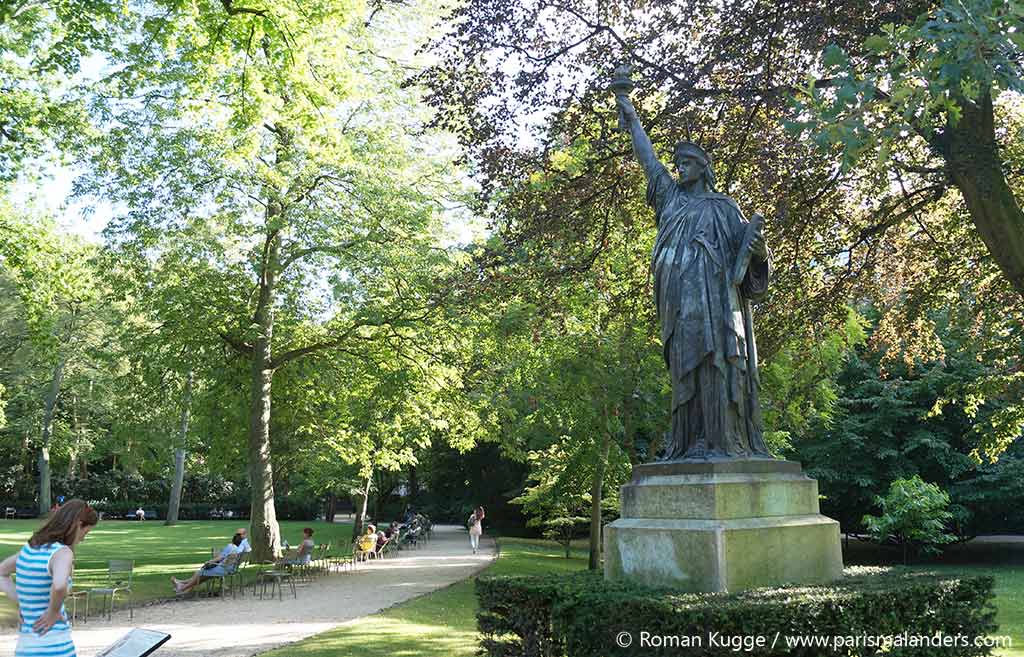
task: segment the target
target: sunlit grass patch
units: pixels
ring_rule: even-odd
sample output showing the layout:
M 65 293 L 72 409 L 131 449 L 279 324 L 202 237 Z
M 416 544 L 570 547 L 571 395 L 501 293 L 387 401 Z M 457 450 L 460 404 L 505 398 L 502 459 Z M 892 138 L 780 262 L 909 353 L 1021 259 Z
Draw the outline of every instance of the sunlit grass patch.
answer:
M 104 585 L 107 574 L 107 561 L 111 559 L 133 559 L 135 563 L 133 590 L 135 603 L 173 596 L 169 576 L 187 577 L 210 557 L 212 547 L 219 551 L 228 543 L 237 528 L 248 525 L 246 520 L 186 521 L 173 526 L 165 526 L 159 521 L 102 521 L 76 550 L 74 585 L 77 590 Z M 283 521 L 281 525 L 283 535 L 293 546 L 301 543 L 301 528 L 308 526 L 314 529 L 314 539 L 317 544 L 330 542 L 332 546 L 340 545 L 342 553 L 349 553 L 352 527 L 349 523 L 333 523 L 302 521 Z M 36 520 L 5 520 L 0 523 L 0 559 L 17 552 L 42 521 Z M 16 619 L 14 604 L 5 597 L 0 597 L 0 627 L 13 627 Z

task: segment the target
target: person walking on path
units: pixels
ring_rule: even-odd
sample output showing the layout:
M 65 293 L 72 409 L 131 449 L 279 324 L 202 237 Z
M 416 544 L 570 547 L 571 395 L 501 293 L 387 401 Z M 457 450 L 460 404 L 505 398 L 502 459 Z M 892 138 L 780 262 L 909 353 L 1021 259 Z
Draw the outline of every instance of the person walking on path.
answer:
M 474 554 L 477 554 L 479 547 L 479 541 L 482 534 L 482 521 L 485 516 L 484 510 L 482 506 L 478 506 L 474 512 L 469 516 L 467 525 L 469 529 L 470 543 Z
M 41 528 L 36 531 L 18 553 L 7 558 L 0 565 L 0 589 L 18 605 L 20 621 L 15 657 L 76 657 L 76 651 L 64 605 L 64 599 L 70 589 L 74 558 L 73 549 L 98 522 L 98 513 L 82 500 L 73 499 L 58 508 Z M 12 573 L 17 581 L 11 580 Z

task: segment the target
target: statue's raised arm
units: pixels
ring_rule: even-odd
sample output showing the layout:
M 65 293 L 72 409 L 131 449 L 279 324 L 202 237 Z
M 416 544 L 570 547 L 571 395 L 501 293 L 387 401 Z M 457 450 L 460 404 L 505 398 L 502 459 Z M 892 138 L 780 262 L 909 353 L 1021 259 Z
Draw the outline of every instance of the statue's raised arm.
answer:
M 644 170 L 648 180 L 652 180 L 661 172 L 666 170 L 663 164 L 659 162 L 655 154 L 652 142 L 640 123 L 637 113 L 629 97 L 629 93 L 634 87 L 633 81 L 629 78 L 630 66 L 624 65 L 615 68 L 615 78 L 608 88 L 614 93 L 619 112 L 620 128 L 629 132 L 635 154 Z

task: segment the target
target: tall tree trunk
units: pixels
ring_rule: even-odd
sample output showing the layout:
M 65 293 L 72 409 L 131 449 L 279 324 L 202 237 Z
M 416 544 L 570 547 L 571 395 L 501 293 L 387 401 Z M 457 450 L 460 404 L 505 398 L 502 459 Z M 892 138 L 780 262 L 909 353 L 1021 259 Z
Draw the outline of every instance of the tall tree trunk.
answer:
M 41 435 L 41 441 L 38 458 L 39 478 L 39 508 L 40 514 L 48 513 L 52 504 L 51 477 L 49 452 L 52 438 L 53 420 L 60 391 L 66 363 L 66 359 L 62 355 L 55 366 L 48 391 L 44 400 L 44 411 Z
M 396 487 L 397 482 L 392 473 L 381 470 L 377 472 L 377 477 L 376 494 L 373 507 L 375 521 L 379 523 L 384 519 L 384 508 L 387 501 L 393 493 Z
M 379 487 L 376 495 L 373 506 L 374 514 L 374 520 L 379 523 L 383 515 L 383 508 L 385 501 L 385 496 L 383 491 Z
M 629 458 L 632 465 L 637 465 L 640 460 L 636 451 L 636 432 L 634 419 L 636 402 L 634 395 L 636 394 L 637 380 L 635 359 L 631 356 L 630 349 L 634 326 L 630 317 L 626 316 L 624 330 L 620 337 L 619 348 L 619 361 L 621 369 L 630 373 L 629 379 L 622 401 L 623 446 Z
M 89 449 L 81 449 L 79 452 L 79 477 L 84 478 L 88 477 L 89 473 Z M 90 409 L 94 407 L 94 399 L 93 395 L 94 385 L 94 380 L 90 378 L 88 386 L 86 413 Z
M 946 158 L 952 180 L 963 196 L 973 222 L 986 246 L 1003 273 L 1018 292 L 1024 295 L 1024 215 L 1006 179 L 996 138 L 992 99 L 990 94 L 985 94 L 975 103 L 962 101 L 962 116 L 955 126 L 948 126 L 943 135 L 936 140 Z
M 174 478 L 171 491 L 165 525 L 174 525 L 178 522 L 182 494 L 188 429 L 190 418 L 190 413 L 194 375 L 191 369 L 187 375 L 182 401 L 182 409 L 179 426 L 178 443 L 175 450 L 175 465 Z
M 280 233 L 274 226 L 281 207 L 274 201 L 268 205 L 266 245 L 260 283 L 259 298 L 255 315 L 258 333 L 254 342 L 251 372 L 251 400 L 248 437 L 249 449 L 249 470 L 251 489 L 251 534 L 252 558 L 259 563 L 280 556 L 280 531 L 276 516 L 270 442 L 271 397 L 273 373 L 272 360 L 272 341 L 274 325 L 274 309 L 280 252 Z
M 337 495 L 333 491 L 327 494 L 325 502 L 325 521 L 333 524 L 337 509 Z
M 590 551 L 588 569 L 595 570 L 600 568 L 602 533 L 602 517 L 601 508 L 604 473 L 610 450 L 611 438 L 610 434 L 606 431 L 603 436 L 593 477 L 591 493 L 592 500 L 590 534 Z
M 71 401 L 72 423 L 72 432 L 73 438 L 69 456 L 68 472 L 67 475 L 69 479 L 75 478 L 77 473 L 78 455 L 80 448 L 80 436 L 81 426 L 78 413 L 78 395 L 71 395 Z
M 627 390 L 622 402 L 623 445 L 632 465 L 637 465 L 640 461 L 636 448 L 635 407 L 635 400 L 633 396 L 636 388 L 632 388 Z
M 408 487 L 409 501 L 414 503 L 418 495 L 419 491 L 418 476 L 416 465 L 410 465 L 408 475 Z
M 359 493 L 358 497 L 360 498 L 357 502 L 357 511 L 353 527 L 353 532 L 352 537 L 354 542 L 363 532 L 365 519 L 367 510 L 369 493 L 373 476 L 372 473 L 367 476 L 363 490 Z

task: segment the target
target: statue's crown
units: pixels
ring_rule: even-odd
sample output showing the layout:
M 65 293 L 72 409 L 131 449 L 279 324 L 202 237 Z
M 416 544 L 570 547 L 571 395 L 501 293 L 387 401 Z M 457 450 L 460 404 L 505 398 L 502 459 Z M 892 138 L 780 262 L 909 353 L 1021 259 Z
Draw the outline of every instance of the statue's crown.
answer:
M 674 150 L 674 158 L 677 158 L 681 155 L 690 155 L 702 160 L 705 165 L 710 165 L 712 160 L 709 154 L 701 147 L 697 144 L 689 141 L 684 140 L 677 143 Z

